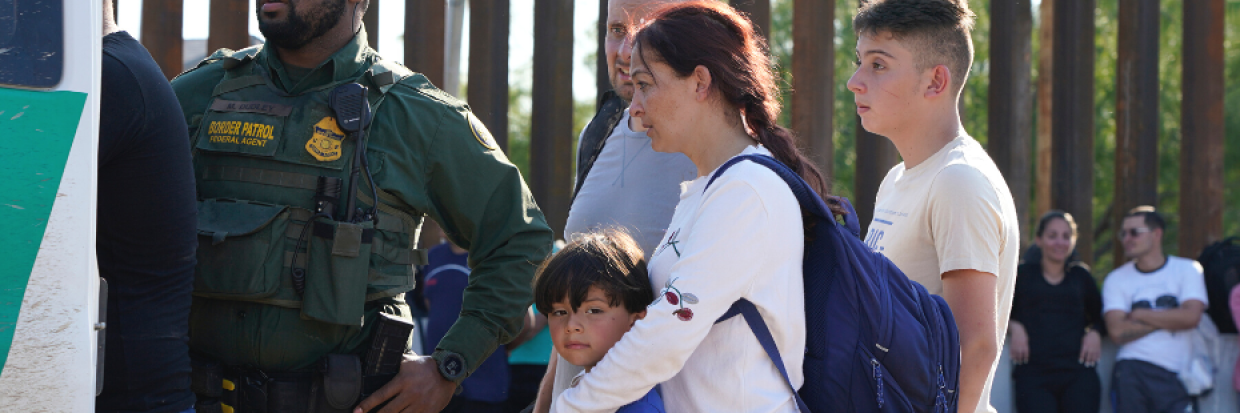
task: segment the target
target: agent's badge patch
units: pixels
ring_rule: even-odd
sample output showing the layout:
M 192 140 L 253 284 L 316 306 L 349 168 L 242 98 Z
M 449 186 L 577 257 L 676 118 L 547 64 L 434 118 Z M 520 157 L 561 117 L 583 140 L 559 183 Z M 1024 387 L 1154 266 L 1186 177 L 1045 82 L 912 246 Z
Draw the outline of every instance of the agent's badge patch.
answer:
M 345 133 L 339 129 L 336 120 L 332 117 L 326 117 L 314 125 L 312 138 L 306 142 L 306 150 L 319 161 L 334 161 L 340 159 L 342 152 L 341 143 L 346 137 Z
M 471 129 L 475 137 L 479 143 L 489 150 L 498 150 L 499 148 L 492 135 L 482 122 L 471 112 L 466 114 Z

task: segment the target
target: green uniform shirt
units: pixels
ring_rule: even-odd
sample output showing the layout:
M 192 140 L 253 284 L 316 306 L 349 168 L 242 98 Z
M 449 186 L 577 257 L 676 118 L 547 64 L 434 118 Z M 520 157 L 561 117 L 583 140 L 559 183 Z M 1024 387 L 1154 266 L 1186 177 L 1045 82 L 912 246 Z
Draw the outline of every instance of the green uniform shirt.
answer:
M 469 374 L 501 344 L 509 341 L 521 331 L 523 315 L 532 300 L 531 281 L 536 266 L 549 253 L 553 236 L 516 167 L 497 149 L 489 133 L 465 104 L 436 88 L 419 73 L 403 79 L 387 91 L 369 129 L 367 152 L 379 191 L 402 212 L 416 218 L 425 214 L 439 223 L 453 242 L 468 249 L 472 271 L 459 318 L 436 349 L 459 353 L 465 360 Z M 191 317 L 191 348 L 231 364 L 251 365 L 269 371 L 307 370 L 326 353 L 362 353 L 369 344 L 370 329 L 378 311 L 408 317 L 408 310 L 400 296 L 367 301 L 362 327 L 339 326 L 298 317 L 298 310 L 253 302 L 196 297 Z M 361 31 L 352 41 L 295 83 L 273 48 L 260 48 L 253 61 L 276 94 L 293 95 L 362 77 L 379 59 Z M 208 61 L 172 81 L 192 135 L 197 137 L 214 92 L 226 73 L 224 60 Z M 199 198 L 237 198 L 310 208 L 313 202 L 306 194 L 266 196 L 255 190 L 242 195 L 213 193 L 210 186 L 200 187 Z M 232 154 L 232 160 L 242 165 L 276 164 L 285 170 L 296 170 L 300 165 Z M 303 132 L 286 130 L 278 139 L 306 139 Z M 206 173 L 196 165 L 197 180 L 202 182 Z M 363 177 L 360 191 L 370 194 Z M 351 157 L 352 149 L 344 144 L 345 157 Z M 196 164 L 200 157 L 212 155 L 196 151 Z

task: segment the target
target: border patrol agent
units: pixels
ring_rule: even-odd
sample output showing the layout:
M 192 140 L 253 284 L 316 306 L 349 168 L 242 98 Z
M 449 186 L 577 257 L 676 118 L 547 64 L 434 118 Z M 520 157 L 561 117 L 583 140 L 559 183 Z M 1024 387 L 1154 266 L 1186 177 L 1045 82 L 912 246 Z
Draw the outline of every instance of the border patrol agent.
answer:
M 440 411 L 455 389 L 499 345 L 517 336 L 531 298 L 530 282 L 536 265 L 548 254 L 553 236 L 520 175 L 466 105 L 431 85 L 425 77 L 379 56 L 369 46 L 360 24 L 366 0 L 337 0 L 351 9 L 302 45 L 279 44 L 277 33 L 268 34 L 268 44 L 235 51 L 221 49 L 172 82 L 189 125 L 199 200 L 199 251 L 190 329 L 198 412 L 243 412 L 362 411 L 387 403 L 381 411 Z M 401 295 L 413 287 L 412 265 L 424 264 L 425 252 L 413 250 L 425 215 L 439 222 L 452 241 L 469 249 L 473 275 L 465 294 L 462 314 L 429 358 L 408 354 L 410 312 Z M 342 129 L 331 95 L 336 88 L 353 83 L 365 86 L 374 116 L 362 139 Z M 313 0 L 259 0 L 259 20 L 300 17 L 312 24 L 331 8 Z M 347 185 L 353 167 L 364 166 L 377 188 Z M 289 63 L 313 53 L 322 49 L 312 70 Z M 352 196 L 356 211 L 344 211 Z

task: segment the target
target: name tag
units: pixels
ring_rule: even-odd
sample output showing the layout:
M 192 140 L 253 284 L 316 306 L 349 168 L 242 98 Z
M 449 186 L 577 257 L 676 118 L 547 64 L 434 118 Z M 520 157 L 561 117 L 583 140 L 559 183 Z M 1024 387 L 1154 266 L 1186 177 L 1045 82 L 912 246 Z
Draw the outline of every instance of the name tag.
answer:
M 212 103 L 211 110 L 218 112 L 239 112 L 264 114 L 273 116 L 286 117 L 293 111 L 291 106 L 259 101 L 234 101 L 218 99 Z

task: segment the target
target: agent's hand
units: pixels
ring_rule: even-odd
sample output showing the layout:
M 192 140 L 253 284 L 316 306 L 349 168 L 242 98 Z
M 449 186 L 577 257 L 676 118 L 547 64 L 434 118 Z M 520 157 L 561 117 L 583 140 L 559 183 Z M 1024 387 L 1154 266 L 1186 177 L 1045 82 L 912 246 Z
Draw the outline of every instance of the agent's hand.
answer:
M 1101 352 L 1100 335 L 1097 330 L 1091 330 L 1086 333 L 1082 339 L 1081 352 L 1079 356 L 1079 362 L 1087 367 L 1093 367 L 1097 365 Z
M 1027 332 L 1020 323 L 1010 323 L 1009 330 L 1011 334 L 1011 341 L 1010 354 L 1014 363 L 1018 365 L 1028 363 L 1029 357 L 1029 345 Z
M 430 356 L 407 355 L 401 364 L 399 372 L 396 377 L 362 402 L 354 409 L 354 413 L 367 413 L 384 402 L 389 401 L 378 413 L 437 413 L 447 406 L 458 385 L 445 379 L 439 372 L 437 363 Z

